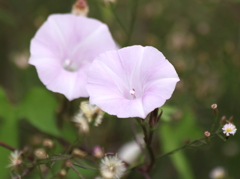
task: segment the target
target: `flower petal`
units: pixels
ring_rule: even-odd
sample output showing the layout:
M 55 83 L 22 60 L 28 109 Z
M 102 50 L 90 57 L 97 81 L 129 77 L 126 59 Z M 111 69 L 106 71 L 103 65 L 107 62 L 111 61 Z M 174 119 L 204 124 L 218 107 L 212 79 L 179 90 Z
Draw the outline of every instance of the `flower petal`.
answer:
M 121 118 L 134 117 L 139 117 L 144 118 L 152 111 L 156 108 L 162 106 L 166 100 L 170 98 L 175 88 L 176 84 L 179 80 L 178 76 L 174 68 L 157 49 L 152 47 L 132 46 L 133 47 L 128 47 L 115 51 L 109 51 L 98 56 L 89 68 L 89 72 L 87 88 L 90 96 L 90 102 L 97 105 L 103 110 L 110 114 L 116 115 Z
M 31 42 L 31 56 L 29 63 L 35 66 L 37 69 L 40 80 L 46 85 L 49 90 L 63 94 L 70 100 L 81 97 L 88 97 L 88 94 L 85 87 L 86 87 L 87 71 L 90 65 L 96 56 L 105 51 L 117 49 L 117 47 L 106 25 L 98 20 L 69 14 L 56 14 L 50 16 L 44 24 L 40 28 Z M 65 64 L 71 65 L 66 67 Z

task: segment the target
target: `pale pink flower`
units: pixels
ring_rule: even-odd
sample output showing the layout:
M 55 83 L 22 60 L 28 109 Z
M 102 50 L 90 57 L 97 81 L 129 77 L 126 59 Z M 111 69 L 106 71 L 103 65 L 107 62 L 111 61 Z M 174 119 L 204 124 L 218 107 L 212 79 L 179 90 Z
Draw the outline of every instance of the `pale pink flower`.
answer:
M 152 47 L 133 46 L 114 51 L 109 51 L 101 54 L 96 58 L 89 69 L 87 89 L 90 96 L 90 102 L 96 105 L 109 114 L 116 115 L 120 118 L 137 117 L 145 118 L 150 112 L 164 104 L 166 100 L 170 98 L 175 88 L 176 84 L 179 80 L 178 76 L 174 68 L 168 60 L 166 60 L 162 53 Z
M 81 97 L 87 97 L 89 96 L 86 90 L 87 71 L 91 63 L 97 55 L 108 50 L 113 50 L 117 49 L 114 41 L 107 26 L 103 23 L 97 20 L 85 17 L 77 16 L 70 14 L 56 14 L 50 16 L 44 24 L 40 28 L 31 42 L 31 48 L 30 46 L 31 55 L 29 63 L 35 66 L 37 70 L 40 79 L 49 90 L 63 94 L 70 100 Z

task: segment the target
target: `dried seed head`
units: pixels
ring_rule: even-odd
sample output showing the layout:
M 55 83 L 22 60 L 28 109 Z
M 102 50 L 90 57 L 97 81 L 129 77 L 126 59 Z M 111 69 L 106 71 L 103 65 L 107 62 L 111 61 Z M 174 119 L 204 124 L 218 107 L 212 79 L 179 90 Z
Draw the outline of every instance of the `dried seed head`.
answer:
M 117 179 L 121 178 L 124 174 L 126 170 L 126 168 L 123 162 L 119 159 L 118 159 L 117 155 L 113 156 L 107 155 L 109 156 L 105 156 L 101 161 L 100 168 L 100 172 L 103 177 L 103 178 L 108 179 Z

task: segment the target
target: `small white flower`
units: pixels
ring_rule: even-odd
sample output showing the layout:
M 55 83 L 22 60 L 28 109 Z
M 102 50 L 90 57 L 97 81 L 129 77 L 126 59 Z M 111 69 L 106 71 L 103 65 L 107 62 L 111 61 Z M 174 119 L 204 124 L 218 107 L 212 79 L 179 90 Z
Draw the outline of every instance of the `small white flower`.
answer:
M 102 122 L 103 117 L 104 113 L 102 110 L 98 109 L 97 113 L 97 117 L 95 119 L 94 126 L 98 127 Z
M 21 156 L 22 152 L 17 150 L 15 150 L 15 151 L 11 153 L 9 157 L 10 161 L 10 164 L 6 167 L 11 167 L 12 169 L 18 165 L 22 164 L 22 161 Z
M 226 136 L 229 136 L 230 134 L 234 135 L 235 134 L 237 130 L 235 126 L 236 125 L 230 124 L 232 123 L 228 123 L 224 125 L 222 129 L 224 134 L 226 134 Z
M 79 113 L 75 115 L 72 121 L 75 122 L 77 127 L 78 127 L 79 131 L 79 133 L 88 133 L 89 131 L 89 125 L 82 112 L 79 112 Z
M 101 175 L 106 179 L 120 179 L 126 170 L 126 168 L 124 164 L 116 155 L 114 156 L 107 155 L 109 156 L 105 156 L 101 161 L 100 168 Z
M 211 171 L 209 176 L 210 176 L 211 179 L 224 179 L 226 175 L 226 173 L 223 167 L 217 167 L 215 168 Z
M 141 148 L 140 146 L 144 147 L 144 143 L 143 136 L 142 134 L 139 134 L 136 136 L 137 140 L 138 141 L 134 141 L 128 142 L 122 146 L 121 147 L 118 151 L 118 154 L 119 158 L 128 163 L 128 164 L 132 164 L 137 161 L 137 160 L 141 154 L 142 153 Z
M 83 101 L 82 103 L 81 101 L 80 108 L 80 109 L 87 119 L 89 123 L 90 121 L 91 123 L 93 115 L 97 112 L 98 108 L 96 105 L 93 105 L 89 104 L 89 101 Z

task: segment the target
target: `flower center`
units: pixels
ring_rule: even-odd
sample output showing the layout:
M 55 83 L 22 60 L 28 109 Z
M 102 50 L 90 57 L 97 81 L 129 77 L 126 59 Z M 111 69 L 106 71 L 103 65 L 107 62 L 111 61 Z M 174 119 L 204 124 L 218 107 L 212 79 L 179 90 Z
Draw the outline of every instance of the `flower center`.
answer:
M 134 99 L 136 99 L 135 90 L 136 89 L 131 89 L 129 92 L 130 94 L 133 98 Z
M 72 61 L 69 59 L 65 59 L 65 60 L 63 64 L 64 69 L 70 72 L 73 72 L 78 70 L 78 68 L 77 64 Z
M 232 128 L 228 128 L 227 127 L 226 132 L 232 132 L 233 131 Z

